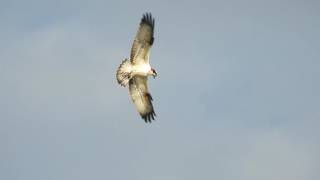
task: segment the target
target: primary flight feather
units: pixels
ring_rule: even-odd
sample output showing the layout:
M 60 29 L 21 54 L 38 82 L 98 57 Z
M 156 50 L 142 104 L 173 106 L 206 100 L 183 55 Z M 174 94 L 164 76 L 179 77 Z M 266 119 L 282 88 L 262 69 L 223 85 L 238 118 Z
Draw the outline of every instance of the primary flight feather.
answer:
M 152 102 L 152 97 L 148 90 L 147 82 L 148 76 L 152 76 L 155 78 L 157 75 L 156 71 L 152 68 L 149 62 L 150 49 L 153 44 L 154 40 L 154 33 L 155 21 L 151 14 L 152 13 L 145 13 L 142 18 L 136 35 L 131 49 L 130 59 L 125 59 L 120 65 L 117 70 L 116 76 L 117 80 L 120 85 L 125 87 L 129 86 L 129 90 L 131 98 L 137 110 L 141 116 L 146 122 L 150 122 L 155 119 L 156 114 L 155 114 Z

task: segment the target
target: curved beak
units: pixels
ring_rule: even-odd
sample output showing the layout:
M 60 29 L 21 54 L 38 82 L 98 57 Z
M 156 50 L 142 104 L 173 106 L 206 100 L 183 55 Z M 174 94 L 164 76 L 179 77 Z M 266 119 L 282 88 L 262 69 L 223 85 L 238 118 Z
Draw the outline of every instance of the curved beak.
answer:
M 157 78 L 157 72 L 153 69 L 151 69 L 151 73 L 149 73 L 153 76 L 154 80 L 156 76 Z

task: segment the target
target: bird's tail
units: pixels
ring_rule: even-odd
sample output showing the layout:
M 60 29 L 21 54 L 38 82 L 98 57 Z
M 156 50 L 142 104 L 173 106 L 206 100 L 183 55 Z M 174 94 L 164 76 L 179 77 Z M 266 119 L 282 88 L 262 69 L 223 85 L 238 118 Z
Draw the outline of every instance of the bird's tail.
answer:
M 132 66 L 130 60 L 126 59 L 124 60 L 123 60 L 119 67 L 118 67 L 116 75 L 117 80 L 120 85 L 126 87 L 128 84 L 131 77 L 131 72 Z

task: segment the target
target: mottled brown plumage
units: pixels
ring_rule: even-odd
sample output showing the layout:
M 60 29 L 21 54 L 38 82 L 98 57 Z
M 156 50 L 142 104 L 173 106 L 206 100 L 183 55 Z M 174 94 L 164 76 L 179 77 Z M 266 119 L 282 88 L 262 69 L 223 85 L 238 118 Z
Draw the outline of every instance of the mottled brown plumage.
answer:
M 136 76 L 130 80 L 129 85 L 129 90 L 132 100 L 133 101 L 135 105 L 137 110 L 143 119 L 147 122 L 152 122 L 150 121 L 155 119 L 154 118 L 156 115 L 153 108 L 152 101 L 153 100 L 151 95 L 148 91 L 147 82 L 147 77 L 143 76 Z
M 148 63 L 149 59 L 149 55 L 150 49 L 154 41 L 154 30 L 155 20 L 152 18 L 151 13 L 147 13 L 143 15 L 143 16 L 140 23 L 140 26 L 137 33 L 132 46 L 130 59 L 133 64 L 142 63 Z M 143 61 L 147 61 L 148 62 L 143 62 Z

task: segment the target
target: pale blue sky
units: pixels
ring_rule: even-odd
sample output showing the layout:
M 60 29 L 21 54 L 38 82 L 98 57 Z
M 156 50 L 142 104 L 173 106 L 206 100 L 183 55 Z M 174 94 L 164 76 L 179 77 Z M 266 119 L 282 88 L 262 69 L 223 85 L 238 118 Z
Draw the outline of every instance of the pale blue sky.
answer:
M 80 0 L 42 1 L 38 0 L 20 1 L 0 1 L 0 147 L 0 179 L 11 180 L 78 180 L 99 179 L 164 180 L 224 179 L 231 180 L 311 180 L 320 179 L 319 167 L 320 163 L 320 49 L 320 3 L 314 0 L 298 1 L 273 0 L 181 1 L 126 1 Z M 115 71 L 121 61 L 128 56 L 141 17 L 144 12 L 151 12 L 156 20 L 155 41 L 151 56 L 151 65 L 159 72 L 156 80 L 150 79 L 149 84 L 153 97 L 157 120 L 151 124 L 145 124 L 134 109 L 126 89 L 120 87 L 115 81 Z

